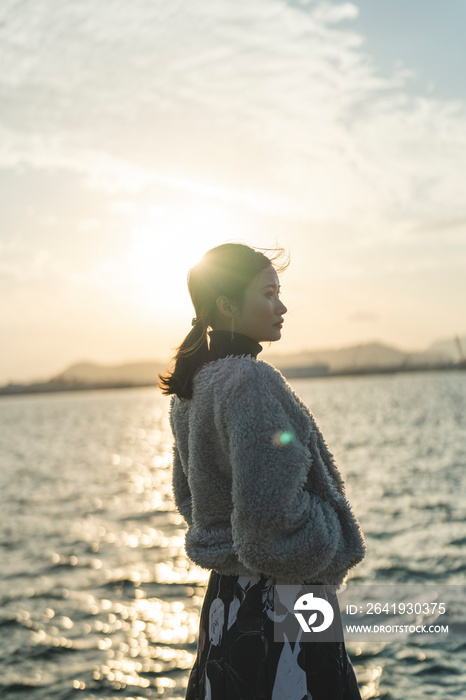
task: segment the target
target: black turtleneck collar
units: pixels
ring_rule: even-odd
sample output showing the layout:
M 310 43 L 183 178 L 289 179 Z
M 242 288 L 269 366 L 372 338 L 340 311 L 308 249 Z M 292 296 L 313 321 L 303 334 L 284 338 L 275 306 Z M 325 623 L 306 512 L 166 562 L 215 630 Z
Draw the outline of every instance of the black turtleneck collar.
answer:
M 209 333 L 210 341 L 209 358 L 208 362 L 231 355 L 251 355 L 254 359 L 262 350 L 262 346 L 256 341 L 245 335 L 235 332 L 232 340 L 230 331 L 220 330 L 211 330 Z

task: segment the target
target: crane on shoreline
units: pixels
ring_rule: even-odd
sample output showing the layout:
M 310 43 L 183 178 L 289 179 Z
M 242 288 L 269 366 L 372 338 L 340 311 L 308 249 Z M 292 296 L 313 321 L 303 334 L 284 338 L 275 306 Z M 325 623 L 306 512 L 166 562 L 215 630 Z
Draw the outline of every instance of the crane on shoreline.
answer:
M 463 369 L 463 368 L 466 369 L 466 358 L 463 352 L 461 341 L 458 334 L 455 338 L 458 349 L 460 358 L 458 364 L 459 367 Z

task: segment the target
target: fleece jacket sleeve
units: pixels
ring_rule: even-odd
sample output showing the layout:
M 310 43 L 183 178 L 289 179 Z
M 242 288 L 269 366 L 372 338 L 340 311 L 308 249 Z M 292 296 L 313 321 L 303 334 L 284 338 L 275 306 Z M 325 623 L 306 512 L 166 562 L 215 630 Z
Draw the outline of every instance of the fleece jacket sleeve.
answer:
M 228 446 L 232 468 L 232 491 L 233 509 L 231 519 L 233 541 L 239 559 L 250 569 L 287 582 L 318 581 L 320 571 L 328 570 L 342 541 L 341 525 L 332 505 L 319 495 L 305 489 L 308 471 L 312 468 L 312 458 L 307 444 L 298 438 L 289 404 L 283 394 L 287 389 L 275 377 L 264 376 L 263 369 L 249 362 L 244 373 L 229 389 L 229 400 L 224 403 L 224 419 L 228 434 Z
M 173 474 L 172 483 L 174 500 L 178 510 L 185 520 L 188 525 L 192 525 L 193 521 L 192 516 L 192 500 L 191 493 L 188 482 L 183 470 L 179 451 L 175 444 L 173 447 Z
M 176 441 L 173 417 L 173 401 L 170 410 L 170 425 L 175 439 L 172 450 L 172 490 L 175 503 L 178 510 L 189 526 L 193 523 L 192 512 L 192 497 L 187 478 L 183 469 L 180 453 Z

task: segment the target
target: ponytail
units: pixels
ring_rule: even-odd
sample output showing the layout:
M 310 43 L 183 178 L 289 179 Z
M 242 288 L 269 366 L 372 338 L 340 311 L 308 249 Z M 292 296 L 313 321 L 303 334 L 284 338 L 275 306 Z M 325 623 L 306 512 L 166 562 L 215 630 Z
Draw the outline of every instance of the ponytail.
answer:
M 173 371 L 169 371 L 164 375 L 159 374 L 159 381 L 158 386 L 164 395 L 176 394 L 179 398 L 192 399 L 193 388 L 192 383 L 194 375 L 207 360 L 208 356 L 207 327 L 202 323 L 200 319 L 193 319 L 193 327 L 178 348 L 174 360 L 175 365 Z

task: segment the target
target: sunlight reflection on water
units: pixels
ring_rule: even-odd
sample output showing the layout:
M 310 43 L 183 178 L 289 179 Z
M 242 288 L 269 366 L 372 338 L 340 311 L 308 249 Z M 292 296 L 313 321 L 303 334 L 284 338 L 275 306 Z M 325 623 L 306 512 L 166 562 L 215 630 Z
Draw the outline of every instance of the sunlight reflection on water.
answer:
M 101 697 L 182 698 L 196 650 L 200 610 L 209 573 L 193 565 L 184 554 L 185 523 L 174 508 L 171 492 L 171 444 L 166 401 L 153 388 L 11 398 L 0 401 L 1 439 L 0 499 L 3 537 L 0 588 L 2 636 L 0 646 L 3 672 L 0 687 L 2 700 L 27 698 L 49 700 L 64 696 L 97 699 Z M 456 373 L 294 381 L 295 388 L 312 409 L 346 478 L 348 496 L 366 534 L 368 557 L 354 572 L 355 581 L 464 581 L 466 539 L 464 535 L 466 446 L 462 418 L 466 413 L 465 377 Z M 420 699 L 442 686 L 441 695 L 446 698 L 465 673 L 465 662 L 458 660 L 459 676 L 451 675 L 448 650 L 407 643 L 348 646 L 358 676 L 364 700 L 375 697 Z

